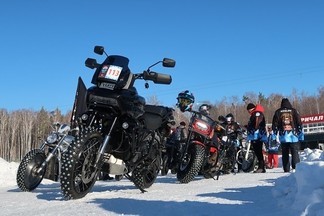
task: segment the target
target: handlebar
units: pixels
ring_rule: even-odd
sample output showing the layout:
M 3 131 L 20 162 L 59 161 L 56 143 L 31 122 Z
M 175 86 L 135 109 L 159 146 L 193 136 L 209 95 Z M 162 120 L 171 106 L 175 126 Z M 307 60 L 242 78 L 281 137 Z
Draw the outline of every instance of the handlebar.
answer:
M 143 74 L 143 79 L 146 80 L 150 80 L 154 82 L 154 83 L 161 84 L 170 84 L 172 82 L 172 78 L 169 74 L 165 74 L 159 73 L 153 71 L 147 72 L 149 71 L 144 71 Z
M 167 74 L 158 73 L 153 71 L 144 71 L 144 72 L 139 74 L 135 74 L 135 79 L 139 79 L 150 80 L 157 84 L 170 84 L 172 82 L 172 78 L 171 75 Z

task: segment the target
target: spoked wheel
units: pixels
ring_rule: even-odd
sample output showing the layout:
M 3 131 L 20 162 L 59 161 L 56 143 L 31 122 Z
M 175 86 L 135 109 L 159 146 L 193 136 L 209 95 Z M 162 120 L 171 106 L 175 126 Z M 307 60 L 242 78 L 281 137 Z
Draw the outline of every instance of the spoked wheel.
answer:
M 91 189 L 95 183 L 97 179 L 97 175 L 98 171 L 94 166 L 99 147 L 102 142 L 102 137 L 100 133 L 94 129 L 90 128 L 86 128 L 79 131 L 81 132 L 77 135 L 75 141 L 70 145 L 68 150 L 62 157 L 61 187 L 62 192 L 65 199 L 76 199 L 84 197 Z
M 44 167 L 39 173 L 38 170 L 41 166 L 41 164 L 45 161 L 46 157 L 46 156 L 43 150 L 39 149 L 34 149 L 32 150 L 26 154 L 19 165 L 17 172 L 16 181 L 19 188 L 23 191 L 31 191 L 38 187 L 42 180 L 46 171 L 46 167 Z

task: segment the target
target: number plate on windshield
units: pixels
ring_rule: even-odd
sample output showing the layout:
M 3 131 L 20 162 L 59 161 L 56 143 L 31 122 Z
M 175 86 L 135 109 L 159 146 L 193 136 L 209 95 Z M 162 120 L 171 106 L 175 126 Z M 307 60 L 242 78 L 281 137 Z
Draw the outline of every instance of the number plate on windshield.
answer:
M 121 73 L 122 69 L 122 67 L 113 65 L 104 65 L 101 70 L 99 74 L 98 78 L 104 78 L 112 80 L 117 81 Z

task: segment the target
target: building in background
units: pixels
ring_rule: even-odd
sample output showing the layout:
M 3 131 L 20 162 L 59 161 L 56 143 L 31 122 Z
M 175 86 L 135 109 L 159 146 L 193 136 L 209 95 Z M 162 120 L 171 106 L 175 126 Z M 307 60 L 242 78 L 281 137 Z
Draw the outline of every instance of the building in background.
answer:
M 301 145 L 301 149 L 303 149 L 307 147 L 312 149 L 317 148 L 322 149 L 323 151 L 324 145 L 324 114 L 315 114 L 313 115 L 309 115 L 301 116 L 301 118 L 303 125 L 304 130 L 305 138 L 304 142 Z

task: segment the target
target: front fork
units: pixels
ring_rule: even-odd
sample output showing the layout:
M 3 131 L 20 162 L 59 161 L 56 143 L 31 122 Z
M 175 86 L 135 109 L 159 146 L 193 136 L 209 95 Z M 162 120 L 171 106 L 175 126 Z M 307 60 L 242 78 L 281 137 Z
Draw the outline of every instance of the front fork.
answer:
M 64 138 L 68 135 L 64 135 L 60 140 L 56 146 L 55 146 L 53 150 L 49 152 L 46 158 L 42 163 L 40 167 L 36 170 L 36 174 L 39 175 L 45 168 L 49 162 L 53 157 L 57 157 L 59 159 L 61 158 L 60 155 L 59 147 L 64 140 Z M 46 144 L 46 140 L 45 143 L 42 144 L 41 149 L 45 149 L 44 148 Z M 61 169 L 61 166 L 59 166 L 59 169 Z M 60 160 L 59 161 L 60 163 Z M 60 170 L 59 171 L 60 173 Z
M 117 119 L 117 117 L 115 117 L 112 124 L 110 129 L 108 133 L 105 137 L 103 142 L 99 149 L 99 153 L 97 154 L 95 166 L 97 169 L 97 170 L 101 168 L 104 154 L 109 144 L 109 139 L 110 141 L 112 131 L 116 123 Z

